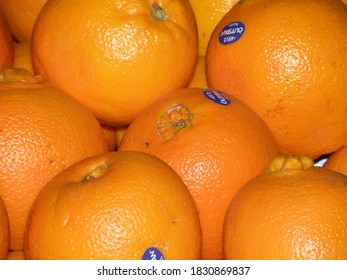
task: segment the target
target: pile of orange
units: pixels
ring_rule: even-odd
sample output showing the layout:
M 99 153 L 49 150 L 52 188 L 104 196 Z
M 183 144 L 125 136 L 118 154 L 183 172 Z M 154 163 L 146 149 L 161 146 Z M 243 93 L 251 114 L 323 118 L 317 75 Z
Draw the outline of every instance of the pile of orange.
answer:
M 81 105 L 26 70 L 7 69 L 0 76 L 0 148 L 1 154 L 0 161 L 1 165 L 0 172 L 1 181 L 0 186 L 0 194 L 7 208 L 11 231 L 10 250 L 19 250 L 23 248 L 23 236 L 28 212 L 37 194 L 49 180 L 70 165 L 87 157 L 102 153 L 107 151 L 107 144 L 100 125 L 94 115 Z
M 347 0 L 292 1 L 288 0 L 137 0 L 133 1 L 117 0 L 0 0 L 0 259 L 230 259 L 343 259 L 347 250 L 346 224 L 347 130 Z
M 157 156 L 166 162 L 183 178 L 194 198 L 198 209 L 202 228 L 202 259 L 219 259 L 223 258 L 222 237 L 223 220 L 226 210 L 234 194 L 249 180 L 260 173 L 264 167 L 271 159 L 279 154 L 278 146 L 267 126 L 251 109 L 235 98 L 229 98 L 222 93 L 211 89 L 187 88 L 173 91 L 141 113 L 137 117 L 126 130 L 119 146 L 119 150 L 141 151 Z

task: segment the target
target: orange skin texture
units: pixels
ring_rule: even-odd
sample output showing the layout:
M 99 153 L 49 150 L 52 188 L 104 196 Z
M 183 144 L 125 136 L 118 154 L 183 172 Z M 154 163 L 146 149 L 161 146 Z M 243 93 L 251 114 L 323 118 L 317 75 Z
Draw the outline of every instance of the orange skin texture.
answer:
M 308 155 L 313 158 L 334 152 L 346 144 L 347 134 L 347 81 L 346 77 L 347 59 L 347 8 L 340 0 L 301 1 L 281 0 L 262 0 L 260 1 L 240 1 L 223 17 L 212 34 L 206 56 L 206 78 L 209 86 L 233 95 L 247 104 L 264 120 L 271 130 L 284 154 Z M 235 21 L 241 21 L 245 26 L 244 33 L 238 41 L 227 45 L 219 44 L 219 35 L 224 27 Z
M 18 42 L 26 41 L 31 39 L 32 32 L 35 22 L 40 11 L 47 0 L 0 0 L 0 8 L 3 12 L 10 26 L 11 31 L 13 35 Z
M 291 170 L 262 174 L 247 183 L 234 197 L 229 207 L 225 217 L 223 241 L 225 259 L 234 260 L 321 260 L 325 259 L 332 260 L 345 260 L 347 256 L 347 176 L 321 167 L 312 167 L 305 170 Z
M 7 257 L 9 248 L 10 234 L 8 216 L 7 211 L 5 205 L 3 201 L 0 196 L 0 259 L 4 261 Z
M 33 32 L 32 43 L 32 56 L 35 73 L 42 75 L 56 87 L 70 95 L 94 113 L 102 124 L 112 126 L 127 126 L 141 110 L 169 91 L 188 86 L 193 74 L 198 54 L 198 43 L 196 22 L 193 11 L 188 0 L 161 0 L 156 2 L 165 12 L 166 19 L 158 20 L 153 17 L 151 5 L 155 2 L 146 0 L 129 1 L 123 0 L 115 2 L 106 0 L 99 1 L 87 0 L 52 0 L 45 5 L 39 16 Z
M 324 163 L 323 167 L 326 168 L 342 173 L 346 175 L 347 175 L 347 147 L 345 146 L 340 149 L 328 157 L 327 161 Z
M 11 237 L 10 250 L 22 250 L 24 229 L 27 216 L 31 205 L 39 191 L 51 178 L 70 165 L 86 157 L 105 152 L 108 147 L 97 118 L 74 100 L 44 82 L 40 82 L 32 75 L 32 81 L 0 82 L 0 194 L 6 206 L 8 212 L 11 231 Z
M 14 47 L 11 33 L 7 22 L 5 18 L 1 12 L 0 13 L 0 71 L 1 71 L 7 67 L 8 67 L 12 66 L 14 58 Z
M 280 152 L 271 133 L 262 120 L 248 107 L 235 98 L 231 97 L 231 105 L 223 106 L 217 104 L 205 97 L 201 88 L 187 88 L 174 91 L 167 95 L 139 114 L 126 131 L 119 146 L 120 151 L 128 150 L 145 152 L 157 156 L 169 164 L 182 178 L 188 187 L 195 201 L 199 212 L 202 229 L 202 259 L 222 259 L 222 229 L 224 216 L 228 205 L 236 191 L 249 180 L 259 174 L 268 162 Z M 166 140 L 157 133 L 158 121 L 163 120 L 169 108 L 176 104 L 183 105 L 191 115 L 191 125 L 187 124 Z M 172 114 L 167 118 L 172 120 L 171 126 L 169 121 L 161 130 L 163 136 L 169 136 L 173 129 L 181 123 L 180 118 Z
M 198 27 L 199 47 L 199 56 L 206 56 L 206 51 L 210 37 L 215 27 L 223 16 L 231 9 L 233 5 L 240 0 L 189 0 L 194 10 Z
M 160 250 L 165 259 L 199 259 L 201 250 L 201 232 L 200 223 L 195 203 L 182 179 L 167 164 L 155 157 L 144 153 L 132 152 L 110 152 L 86 159 L 65 170 L 46 185 L 35 201 L 29 215 L 25 238 L 25 259 L 96 259 L 141 260 L 142 256 L 146 249 L 154 247 Z M 95 170 L 101 165 L 104 169 L 98 176 Z M 91 180 L 84 180 L 93 173 L 95 177 Z

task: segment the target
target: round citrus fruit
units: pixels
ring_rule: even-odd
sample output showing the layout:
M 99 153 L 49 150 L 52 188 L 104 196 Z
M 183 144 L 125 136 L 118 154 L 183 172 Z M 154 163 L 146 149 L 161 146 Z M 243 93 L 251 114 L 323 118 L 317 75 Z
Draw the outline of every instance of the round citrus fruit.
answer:
M 6 259 L 8 254 L 9 248 L 10 233 L 9 230 L 9 224 L 7 211 L 5 205 L 3 201 L 0 196 L 0 259 L 2 260 Z
M 0 76 L 0 192 L 8 211 L 11 233 L 10 250 L 23 250 L 23 234 L 28 211 L 38 192 L 54 175 L 70 165 L 86 157 L 105 152 L 107 146 L 102 130 L 95 116 L 74 100 L 39 79 L 28 71 L 15 69 L 7 69 Z
M 12 36 L 10 32 L 10 30 L 6 20 L 0 10 L 0 71 L 8 67 L 12 66 L 14 58 L 14 48 Z
M 343 147 L 332 154 L 330 155 L 329 156 L 323 166 L 325 168 L 331 169 L 344 174 L 347 175 L 347 146 L 345 146 Z
M 15 43 L 14 46 L 14 58 L 13 67 L 18 68 L 23 68 L 27 70 L 32 73 L 34 73 L 32 64 L 31 55 L 31 42 L 29 41 L 22 41 L 24 42 Z
M 121 0 L 115 1 L 103 0 L 99 1 L 89 0 L 51 0 L 46 3 L 38 18 L 33 32 L 32 43 L 32 59 L 35 72 L 46 78 L 55 86 L 71 96 L 93 112 L 102 124 L 114 126 L 127 126 L 139 112 L 155 100 L 169 91 L 187 86 L 192 78 L 198 55 L 198 44 L 196 20 L 190 4 L 188 0 L 179 0 L 147 1 L 142 0 L 130 1 Z
M 222 17 L 230 10 L 235 3 L 240 0 L 189 0 L 192 6 L 194 11 L 197 23 L 198 28 L 199 50 L 199 56 L 205 56 L 208 43 L 211 35 L 215 27 L 219 22 Z
M 201 251 L 201 231 L 199 218 L 194 201 L 187 187 L 174 170 L 161 160 L 145 153 L 135 152 L 111 152 L 88 158 L 70 167 L 51 180 L 37 197 L 29 214 L 25 237 L 25 258 L 30 259 L 120 259 L 130 260 L 153 259 L 199 259 Z
M 339 0 L 294 1 L 290 0 L 253 0 L 237 2 L 218 24 L 211 36 L 206 56 L 206 75 L 208 86 L 221 90 L 238 98 L 252 108 L 269 126 L 284 154 L 308 155 L 314 159 L 322 155 L 334 152 L 347 143 L 347 81 L 346 77 L 347 61 L 347 7 Z
M 288 156 L 279 156 L 269 163 L 263 174 L 257 176 L 240 189 L 231 202 L 225 217 L 223 246 L 226 259 L 256 259 L 260 260 L 291 259 L 347 259 L 347 176 L 321 167 L 314 167 L 312 159 L 308 157 Z
M 8 21 L 11 30 L 14 36 L 17 41 L 25 41 L 31 38 L 33 28 L 37 17 L 40 11 L 47 0 L 0 0 L 0 8 L 3 12 Z
M 279 151 L 272 134 L 264 123 L 251 109 L 235 98 L 229 98 L 224 94 L 211 89 L 187 88 L 174 91 L 168 94 L 139 114 L 126 130 L 119 146 L 119 151 L 130 150 L 147 152 L 160 158 L 170 165 L 182 178 L 188 187 L 196 203 L 199 213 L 202 229 L 202 259 L 222 259 L 222 231 L 224 215 L 231 199 L 238 189 L 249 180 L 260 173 L 264 167 Z

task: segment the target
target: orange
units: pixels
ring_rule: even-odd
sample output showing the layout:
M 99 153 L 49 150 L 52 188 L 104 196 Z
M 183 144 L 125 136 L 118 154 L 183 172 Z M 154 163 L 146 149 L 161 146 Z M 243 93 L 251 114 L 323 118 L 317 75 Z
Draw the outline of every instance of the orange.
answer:
M 267 167 L 264 173 L 257 176 L 240 189 L 231 202 L 225 217 L 223 245 L 226 259 L 248 259 L 267 260 L 290 259 L 329 259 L 333 260 L 338 259 L 346 260 L 347 256 L 347 176 L 321 167 L 314 167 L 312 159 L 308 157 L 288 156 L 281 156 L 275 158 Z
M 40 11 L 47 0 L 0 0 L 0 8 L 4 13 L 9 23 L 12 32 L 17 41 L 23 41 L 30 40 L 33 28 L 37 17 Z
M 190 82 L 189 87 L 197 87 L 202 88 L 207 87 L 206 77 L 205 72 L 205 57 L 203 56 L 199 56 L 198 59 L 192 80 Z
M 35 201 L 29 215 L 25 238 L 25 259 L 111 259 L 140 260 L 145 257 L 171 259 L 199 259 L 201 250 L 201 229 L 197 209 L 188 189 L 176 172 L 162 161 L 155 157 L 144 153 L 134 152 L 111 152 L 88 158 L 63 171 L 46 185 Z
M 33 70 L 31 56 L 31 42 L 29 41 L 22 41 L 24 42 L 16 43 L 14 45 L 14 60 L 13 67 L 19 68 L 23 68 L 27 70 L 32 73 L 34 72 Z
M 105 152 L 107 145 L 100 126 L 94 115 L 74 100 L 25 70 L 6 69 L 0 76 L 0 194 L 7 208 L 11 232 L 10 250 L 23 250 L 23 234 L 28 211 L 38 192 L 52 177 L 70 165 L 86 157 Z
M 193 8 L 195 15 L 197 23 L 198 28 L 199 48 L 199 56 L 206 56 L 206 51 L 210 37 L 215 27 L 219 22 L 222 17 L 230 10 L 235 3 L 240 0 L 189 0 Z
M 170 165 L 183 179 L 195 200 L 199 213 L 202 229 L 202 259 L 222 259 L 222 234 L 223 220 L 227 207 L 236 191 L 249 180 L 259 174 L 270 159 L 278 154 L 278 148 L 273 137 L 268 128 L 264 123 L 251 109 L 235 98 L 229 98 L 221 92 L 210 89 L 192 88 L 187 88 L 171 92 L 138 115 L 126 131 L 119 146 L 119 151 L 130 150 L 147 152 L 160 158 Z
M 329 156 L 323 166 L 325 168 L 326 168 L 340 172 L 346 175 L 347 175 L 347 146 L 345 146 L 335 152 Z
M 56 87 L 67 93 L 93 112 L 102 124 L 112 126 L 127 126 L 141 110 L 169 91 L 188 86 L 193 75 L 198 53 L 198 44 L 196 20 L 190 4 L 188 0 L 169 0 L 151 1 L 143 0 L 129 1 L 121 0 L 113 1 L 103 0 L 99 1 L 87 0 L 50 0 L 43 8 L 37 20 L 32 39 L 32 58 L 35 72 L 46 78 Z
M 10 234 L 8 216 L 7 211 L 5 205 L 3 201 L 0 196 L 0 260 L 3 260 L 7 258 L 9 247 Z
M 332 153 L 346 144 L 347 134 L 347 81 L 346 77 L 347 61 L 347 7 L 339 0 L 294 1 L 290 0 L 254 0 L 237 2 L 218 24 L 211 37 L 206 56 L 206 78 L 209 86 L 233 95 L 251 107 L 269 126 L 284 154 L 308 155 L 315 159 L 322 155 Z
M 8 24 L 5 18 L 1 12 L 0 10 L 0 70 L 1 72 L 4 68 L 12 66 L 14 58 L 14 47 L 12 38 Z

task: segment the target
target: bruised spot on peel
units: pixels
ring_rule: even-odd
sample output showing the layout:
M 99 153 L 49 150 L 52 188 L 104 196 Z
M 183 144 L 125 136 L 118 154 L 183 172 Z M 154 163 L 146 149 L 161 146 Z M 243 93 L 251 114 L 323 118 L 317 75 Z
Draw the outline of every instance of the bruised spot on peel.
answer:
M 84 183 L 85 183 L 99 178 L 105 174 L 108 168 L 108 166 L 106 162 L 104 162 L 92 170 L 79 182 Z
M 178 132 L 185 128 L 192 127 L 192 115 L 186 107 L 182 105 L 178 104 L 174 104 L 167 109 L 159 118 L 157 124 L 157 133 L 162 140 L 167 141 L 175 137 Z

